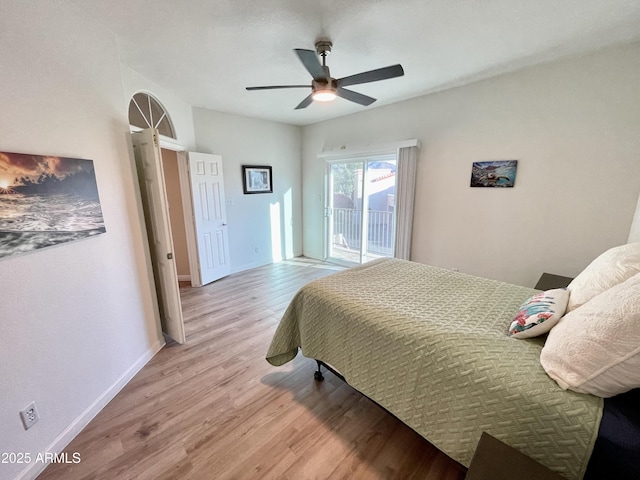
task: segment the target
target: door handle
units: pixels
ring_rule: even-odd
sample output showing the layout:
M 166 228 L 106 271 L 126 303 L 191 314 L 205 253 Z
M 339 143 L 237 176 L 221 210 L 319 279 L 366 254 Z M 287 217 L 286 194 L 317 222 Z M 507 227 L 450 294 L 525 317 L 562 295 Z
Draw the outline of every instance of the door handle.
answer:
M 227 226 L 227 223 L 222 223 L 222 226 Z

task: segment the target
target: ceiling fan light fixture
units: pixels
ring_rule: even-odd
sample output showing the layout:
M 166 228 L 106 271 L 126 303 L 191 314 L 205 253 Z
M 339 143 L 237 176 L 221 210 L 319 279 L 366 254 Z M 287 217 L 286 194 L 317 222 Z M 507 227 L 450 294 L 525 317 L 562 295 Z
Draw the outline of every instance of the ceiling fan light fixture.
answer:
M 323 102 L 327 102 L 335 100 L 337 96 L 335 89 L 327 88 L 316 90 L 313 92 L 312 97 L 314 101 Z
M 313 80 L 312 85 L 312 100 L 319 102 L 329 102 L 334 100 L 337 96 L 337 88 L 336 81 L 330 77 L 327 81 L 321 80 Z

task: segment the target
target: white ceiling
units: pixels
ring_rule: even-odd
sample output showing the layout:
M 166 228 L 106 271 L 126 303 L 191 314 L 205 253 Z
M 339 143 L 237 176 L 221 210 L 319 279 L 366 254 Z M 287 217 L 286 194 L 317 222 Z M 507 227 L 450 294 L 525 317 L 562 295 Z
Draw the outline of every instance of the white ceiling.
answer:
M 309 124 L 391 103 L 569 55 L 577 54 L 616 44 L 640 40 L 640 0 L 255 0 L 73 0 L 75 4 L 117 35 L 122 63 L 175 94 L 189 105 L 299 125 Z M 373 105 L 364 107 L 342 99 L 326 104 L 314 103 L 304 110 L 293 109 L 308 93 L 303 89 L 259 91 L 245 91 L 246 86 L 281 84 L 310 84 L 310 76 L 293 52 L 294 48 L 314 49 L 314 42 L 322 37 L 333 41 L 333 51 L 327 60 L 332 76 L 337 78 L 398 63 L 404 67 L 404 77 L 349 88 L 378 99 Z

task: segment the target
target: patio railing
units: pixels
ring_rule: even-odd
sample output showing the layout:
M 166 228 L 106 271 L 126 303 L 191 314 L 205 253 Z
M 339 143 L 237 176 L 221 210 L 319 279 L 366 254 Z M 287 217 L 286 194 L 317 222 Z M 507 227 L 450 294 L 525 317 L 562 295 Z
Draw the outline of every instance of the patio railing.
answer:
M 368 210 L 368 226 L 367 251 L 371 253 L 375 253 L 384 256 L 393 256 L 395 216 L 395 212 Z M 334 245 L 340 246 L 356 250 L 359 250 L 361 242 L 361 228 L 362 210 L 358 209 L 340 208 L 333 208 L 333 223 Z

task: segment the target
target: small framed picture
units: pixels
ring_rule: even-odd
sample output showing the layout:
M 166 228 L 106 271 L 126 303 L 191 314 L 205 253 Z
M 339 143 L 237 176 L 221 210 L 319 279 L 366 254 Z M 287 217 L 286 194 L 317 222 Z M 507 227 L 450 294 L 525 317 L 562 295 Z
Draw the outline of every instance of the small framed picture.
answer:
M 272 166 L 254 166 L 242 165 L 243 175 L 243 186 L 245 194 L 272 193 L 273 192 L 272 179 Z
M 500 161 L 489 161 L 473 162 L 470 187 L 501 187 L 512 188 L 515 182 L 518 160 L 502 160 Z

